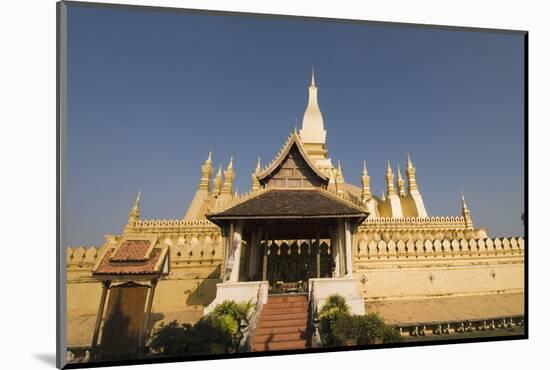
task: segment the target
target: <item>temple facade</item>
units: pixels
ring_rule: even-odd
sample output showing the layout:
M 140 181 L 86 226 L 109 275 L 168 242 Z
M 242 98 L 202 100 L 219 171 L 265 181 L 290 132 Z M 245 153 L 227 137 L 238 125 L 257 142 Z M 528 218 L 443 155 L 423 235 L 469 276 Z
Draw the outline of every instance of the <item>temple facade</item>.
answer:
M 427 213 L 412 158 L 407 153 L 404 171 L 388 162 L 385 175 L 386 191 L 379 197 L 371 192 L 367 161 L 358 172 L 362 181 L 359 186 L 346 182 L 340 162 L 332 163 L 326 143 L 327 133 L 318 101 L 318 88 L 312 72 L 307 106 L 300 129 L 290 133 L 279 151 L 267 165 L 258 164 L 251 172 L 251 189 L 242 195 L 235 192 L 233 158 L 229 158 L 224 171 L 220 165 L 216 173 L 211 152 L 201 167 L 198 187 L 184 217 L 178 220 L 141 220 L 139 193 L 121 235 L 107 235 L 103 247 L 69 247 L 67 253 L 68 283 L 68 346 L 98 348 L 103 346 L 103 353 L 139 350 L 155 326 L 164 321 L 194 322 L 224 300 L 254 301 L 256 316 L 272 295 L 305 294 L 309 312 L 317 308 L 332 294 L 343 295 L 354 313 L 377 312 L 389 323 L 402 326 L 462 320 L 486 320 L 523 315 L 524 267 L 524 240 L 520 237 L 489 237 L 485 229 L 475 226 L 463 194 L 457 197 L 457 215 L 433 217 Z M 132 317 L 129 326 L 134 347 L 122 349 L 109 341 L 109 333 L 122 331 L 116 317 Z M 265 345 L 263 350 L 287 348 Z

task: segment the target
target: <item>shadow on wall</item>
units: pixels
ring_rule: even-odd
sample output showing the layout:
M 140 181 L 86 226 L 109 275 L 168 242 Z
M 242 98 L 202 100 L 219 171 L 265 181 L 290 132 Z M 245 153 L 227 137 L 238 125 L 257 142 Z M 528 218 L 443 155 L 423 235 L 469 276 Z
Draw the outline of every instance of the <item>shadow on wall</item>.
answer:
M 189 306 L 195 306 L 199 305 L 206 306 L 210 304 L 215 298 L 216 294 L 216 284 L 221 282 L 220 276 L 221 274 L 221 265 L 218 265 L 215 270 L 210 273 L 206 278 L 196 283 L 196 287 L 192 290 L 185 291 L 188 295 L 185 303 Z

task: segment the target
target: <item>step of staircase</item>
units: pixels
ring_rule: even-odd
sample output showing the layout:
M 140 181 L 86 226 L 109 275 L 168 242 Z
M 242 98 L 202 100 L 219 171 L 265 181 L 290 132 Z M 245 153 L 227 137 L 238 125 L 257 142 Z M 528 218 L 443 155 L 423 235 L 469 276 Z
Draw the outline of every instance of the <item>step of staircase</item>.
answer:
M 252 345 L 252 351 L 271 351 L 282 350 L 299 349 L 303 349 L 307 348 L 306 340 L 297 340 L 293 341 L 271 342 L 261 343 L 257 343 Z
M 294 308 L 307 309 L 307 302 L 295 301 L 296 302 L 291 302 L 283 303 L 285 302 L 277 303 L 269 303 L 265 304 L 262 310 L 263 311 L 264 309 L 268 310 L 273 309 L 285 309 Z
M 266 321 L 289 320 L 296 320 L 303 319 L 307 320 L 307 315 L 308 317 L 307 309 L 306 311 L 302 310 L 301 312 L 291 313 L 277 313 L 276 311 L 272 311 L 266 314 L 261 317 Z
M 268 351 L 292 349 L 300 349 L 307 348 L 307 342 L 306 337 L 308 318 L 308 306 L 307 295 L 303 294 L 288 294 L 284 295 L 272 295 L 268 297 L 267 303 L 263 306 L 261 314 L 256 325 L 255 333 L 250 342 L 252 351 Z
M 260 318 L 256 326 L 256 328 L 268 328 L 283 327 L 300 326 L 307 325 L 307 315 L 306 318 L 287 320 L 267 320 Z
M 255 336 L 256 335 L 267 335 L 271 334 L 292 333 L 301 332 L 301 331 L 305 332 L 307 328 L 307 324 L 303 324 L 305 325 L 299 326 L 268 327 L 260 328 L 256 328 Z
M 294 331 L 296 332 L 282 333 L 273 333 L 260 335 L 256 335 L 251 343 L 262 343 L 272 341 L 270 342 L 289 341 L 301 340 L 305 339 L 305 330 Z

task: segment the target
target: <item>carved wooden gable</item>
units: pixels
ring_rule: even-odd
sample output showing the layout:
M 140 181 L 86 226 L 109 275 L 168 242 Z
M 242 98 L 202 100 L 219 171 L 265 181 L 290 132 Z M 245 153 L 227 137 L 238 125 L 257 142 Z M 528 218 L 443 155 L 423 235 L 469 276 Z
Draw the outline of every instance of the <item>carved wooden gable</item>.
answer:
M 326 189 L 327 181 L 319 176 L 309 165 L 298 148 L 295 142 L 285 157 L 281 160 L 279 165 L 267 176 L 263 179 L 260 180 L 261 184 L 268 187 L 281 188 L 306 188 L 321 187 Z

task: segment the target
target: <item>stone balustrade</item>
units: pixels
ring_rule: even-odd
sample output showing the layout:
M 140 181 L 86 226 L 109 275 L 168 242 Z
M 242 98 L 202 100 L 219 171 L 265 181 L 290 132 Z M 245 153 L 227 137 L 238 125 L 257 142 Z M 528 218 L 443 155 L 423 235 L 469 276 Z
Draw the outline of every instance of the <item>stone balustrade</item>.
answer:
M 509 238 L 460 239 L 428 240 L 400 240 L 396 242 L 392 240 L 387 242 L 382 240 L 378 241 L 359 241 L 355 249 L 355 258 L 360 260 L 367 259 L 392 259 L 427 258 L 483 257 L 490 256 L 520 255 L 524 255 L 524 239 L 520 237 L 513 237 Z

